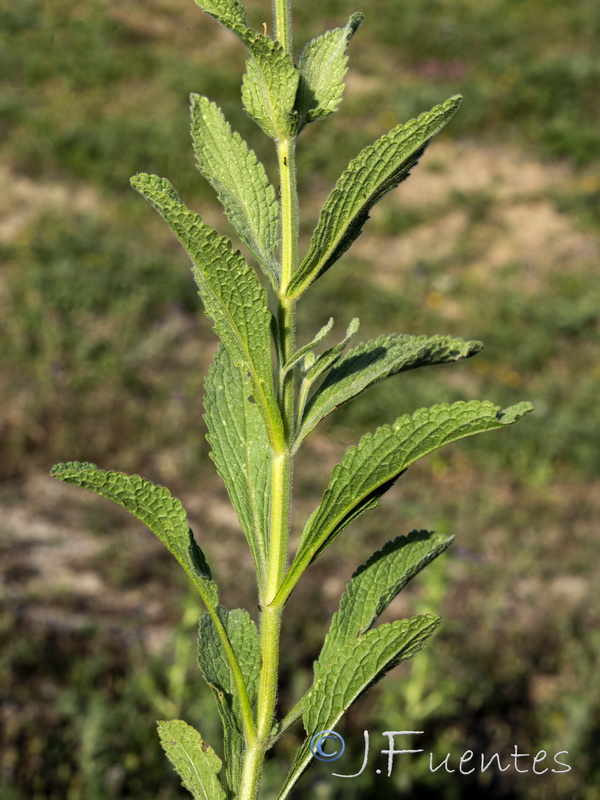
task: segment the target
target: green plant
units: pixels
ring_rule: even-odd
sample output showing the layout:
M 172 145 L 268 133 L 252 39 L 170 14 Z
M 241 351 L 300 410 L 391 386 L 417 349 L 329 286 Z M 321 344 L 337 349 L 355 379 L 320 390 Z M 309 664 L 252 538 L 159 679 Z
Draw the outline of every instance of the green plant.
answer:
M 453 537 L 419 530 L 389 542 L 356 571 L 348 585 L 314 668 L 314 684 L 281 721 L 275 719 L 281 621 L 285 604 L 305 571 L 355 519 L 378 505 L 380 498 L 415 461 L 450 442 L 512 423 L 531 409 L 525 402 L 502 411 L 490 401 L 457 402 L 418 410 L 363 436 L 335 468 L 319 506 L 308 519 L 294 558 L 287 564 L 294 457 L 305 438 L 327 414 L 381 380 L 416 367 L 456 361 L 478 353 L 482 344 L 446 336 L 385 335 L 344 352 L 359 326 L 353 319 L 342 342 L 320 350 L 333 325 L 332 318 L 305 346 L 295 348 L 296 303 L 357 239 L 374 203 L 408 176 L 431 140 L 457 110 L 461 98 L 455 96 L 406 124 L 398 125 L 360 153 L 341 176 L 322 211 L 307 254 L 299 260 L 295 157 L 296 139 L 305 126 L 336 111 L 343 92 L 349 43 L 364 17 L 354 13 L 345 26 L 325 33 L 304 46 L 296 66 L 292 60 L 291 13 L 288 0 L 274 0 L 274 37 L 246 26 L 246 12 L 238 0 L 198 0 L 198 5 L 242 40 L 250 54 L 241 92 L 246 111 L 276 144 L 280 186 L 279 202 L 265 170 L 238 134 L 233 133 L 219 108 L 204 97 L 191 96 L 192 131 L 198 167 L 212 185 L 240 239 L 264 273 L 267 290 L 242 254 L 184 205 L 168 180 L 145 174 L 135 176 L 131 183 L 158 211 L 192 257 L 194 275 L 205 310 L 222 342 L 206 380 L 206 420 L 213 459 L 234 504 L 255 563 L 260 612 L 259 630 L 247 611 L 220 606 L 217 584 L 189 525 L 182 504 L 165 489 L 140 477 L 100 469 L 88 462 L 71 462 L 55 466 L 51 473 L 62 481 L 84 487 L 128 509 L 154 532 L 180 563 L 199 592 L 207 611 L 200 618 L 198 659 L 202 674 L 214 693 L 223 726 L 226 790 L 218 777 L 223 763 L 196 730 L 181 720 L 159 721 L 159 735 L 165 751 L 193 797 L 250 800 L 258 795 L 265 754 L 301 716 L 307 733 L 278 797 L 286 798 L 312 760 L 311 742 L 316 734 L 332 728 L 351 704 L 389 670 L 418 651 L 437 628 L 440 619 L 429 613 L 373 627 L 378 617 L 409 580 L 449 546 Z

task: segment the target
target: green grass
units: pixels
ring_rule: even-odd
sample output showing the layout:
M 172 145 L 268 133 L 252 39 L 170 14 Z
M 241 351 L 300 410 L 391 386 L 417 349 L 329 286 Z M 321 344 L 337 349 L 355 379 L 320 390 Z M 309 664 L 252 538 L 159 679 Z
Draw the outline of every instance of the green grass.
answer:
M 149 653 L 143 637 L 131 621 L 124 621 L 118 631 L 107 630 L 91 621 L 89 626 L 64 633 L 59 627 L 43 631 L 34 629 L 25 640 L 11 622 L 4 618 L 2 634 L 8 638 L 5 656 L 18 678 L 17 684 L 10 681 L 8 673 L 3 673 L 2 692 L 10 695 L 11 711 L 3 740 L 3 776 L 0 782 L 1 797 L 57 798 L 95 800 L 120 797 L 147 797 L 151 787 L 156 787 L 152 797 L 168 800 L 186 797 L 168 766 L 154 753 L 155 721 L 158 717 L 183 715 L 190 719 L 204 718 L 204 726 L 210 728 L 208 713 L 210 698 L 205 694 L 201 697 L 193 690 L 195 614 L 193 605 L 178 628 L 176 617 L 170 643 L 158 653 Z
M 6 402 L 20 402 L 18 420 L 27 418 L 36 424 L 8 426 L 2 472 L 11 475 L 28 466 L 45 464 L 49 452 L 66 454 L 84 448 L 98 458 L 130 448 L 132 441 L 140 440 L 135 459 L 147 457 L 158 447 L 162 432 L 158 426 L 148 431 L 146 404 L 150 396 L 153 403 L 174 407 L 179 403 L 178 395 L 200 390 L 199 376 L 187 376 L 188 386 L 182 384 L 182 360 L 186 360 L 185 351 L 174 357 L 170 348 L 178 349 L 183 334 L 191 327 L 197 298 L 186 267 L 165 269 L 164 256 L 151 247 L 141 247 L 141 240 L 151 241 L 138 226 L 139 240 L 130 236 L 119 224 L 117 213 L 104 220 L 90 215 L 83 216 L 51 214 L 37 218 L 17 240 L 2 248 L 5 266 L 4 312 L 0 325 L 0 336 L 5 343 L 5 375 L 0 382 Z

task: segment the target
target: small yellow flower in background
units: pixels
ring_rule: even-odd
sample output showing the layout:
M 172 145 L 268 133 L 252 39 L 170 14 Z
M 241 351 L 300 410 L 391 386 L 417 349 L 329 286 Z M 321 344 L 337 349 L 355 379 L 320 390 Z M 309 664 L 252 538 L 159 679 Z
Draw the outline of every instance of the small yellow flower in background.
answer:
M 443 302 L 443 295 L 439 292 L 435 291 L 430 293 L 426 296 L 425 300 L 427 307 L 431 309 L 438 309 L 442 306 Z

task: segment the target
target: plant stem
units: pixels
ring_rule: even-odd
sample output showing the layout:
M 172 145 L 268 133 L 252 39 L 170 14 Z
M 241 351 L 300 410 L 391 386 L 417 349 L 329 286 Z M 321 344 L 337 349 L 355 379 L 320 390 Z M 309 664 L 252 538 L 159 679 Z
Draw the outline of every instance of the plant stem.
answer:
M 295 138 L 284 138 L 279 141 L 277 146 L 279 165 L 281 194 L 282 243 L 281 279 L 278 300 L 278 314 L 279 332 L 284 363 L 293 355 L 295 343 L 295 302 L 287 297 L 287 290 L 297 264 L 298 214 L 295 162 Z M 290 370 L 285 377 L 283 386 L 282 413 L 288 443 L 293 432 L 294 412 L 294 371 Z
M 272 0 L 275 30 L 276 37 L 288 54 L 292 57 L 291 11 L 291 5 L 290 0 Z
M 294 430 L 295 410 L 294 370 L 290 370 L 282 380 L 280 401 L 286 439 L 284 447 L 273 447 L 271 469 L 271 508 L 269 538 L 269 551 L 266 582 L 260 617 L 261 664 L 258 689 L 255 738 L 247 743 L 242 774 L 239 800 L 257 800 L 265 754 L 270 744 L 278 687 L 280 634 L 283 605 L 274 602 L 285 576 L 287 565 L 293 471 L 293 458 L 290 452 Z M 297 265 L 298 239 L 298 216 L 295 161 L 295 137 L 281 137 L 277 142 L 277 152 L 279 165 L 282 227 L 281 277 L 277 300 L 279 347 L 282 357 L 280 369 L 293 354 L 295 347 L 295 302 L 287 296 L 287 289 Z M 273 0 L 273 5 L 276 35 L 285 50 L 292 55 L 290 0 Z

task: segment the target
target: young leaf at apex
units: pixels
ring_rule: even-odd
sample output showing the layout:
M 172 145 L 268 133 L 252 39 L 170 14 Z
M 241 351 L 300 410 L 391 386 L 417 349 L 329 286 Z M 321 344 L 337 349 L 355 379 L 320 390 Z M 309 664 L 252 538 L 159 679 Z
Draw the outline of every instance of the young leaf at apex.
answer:
M 284 50 L 280 43 L 247 26 L 245 9 L 239 2 L 224 0 L 195 0 L 200 8 L 226 27 L 244 43 L 250 55 L 242 86 L 242 97 L 246 111 L 269 137 L 275 139 L 292 136 L 297 128 L 299 115 L 293 110 L 298 86 L 299 75 L 290 57 Z
M 350 17 L 346 26 L 328 31 L 308 42 L 300 52 L 298 65 L 299 83 L 295 106 L 299 117 L 299 131 L 307 123 L 323 118 L 335 111 L 341 101 L 345 86 L 344 82 L 348 61 L 347 48 L 353 36 L 364 20 L 364 15 L 358 11 Z

